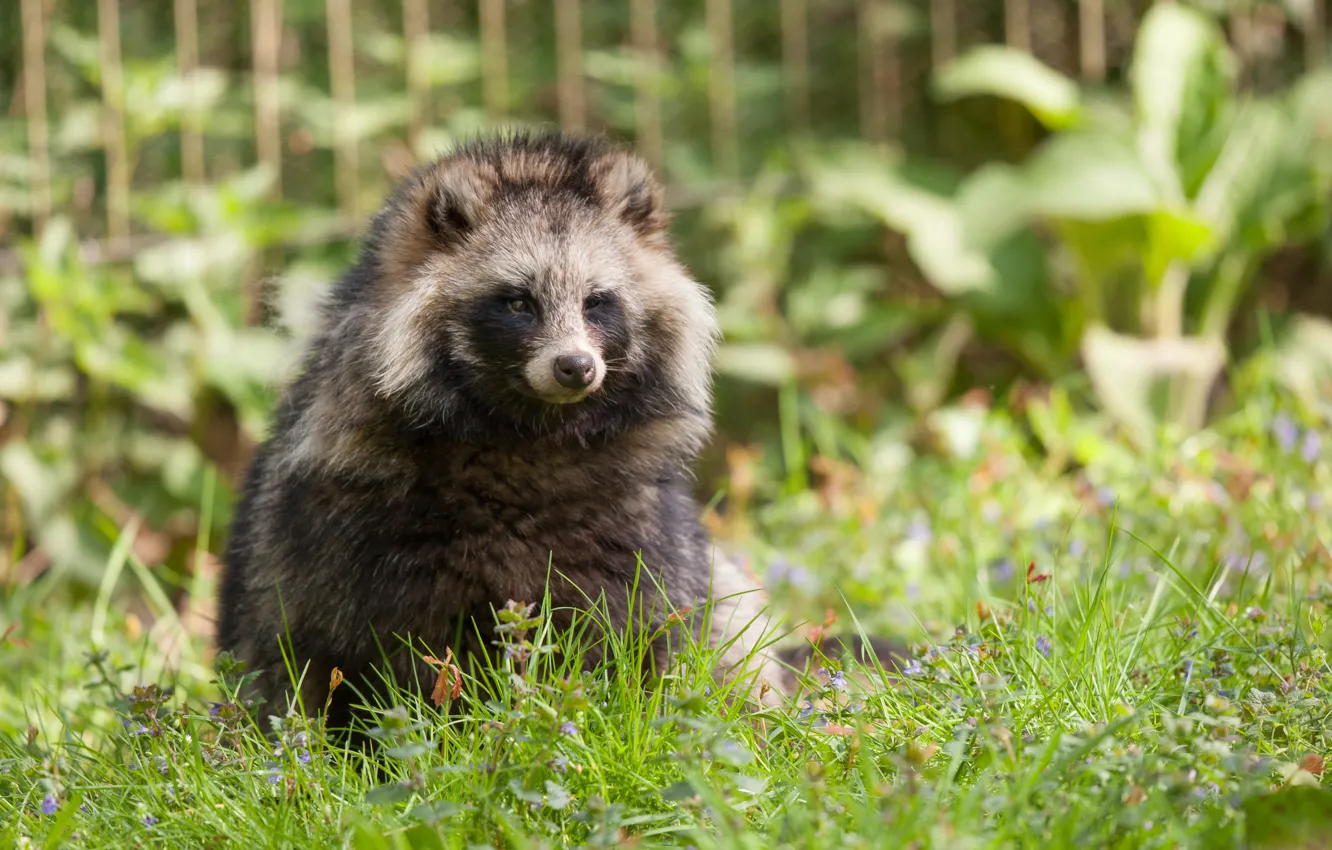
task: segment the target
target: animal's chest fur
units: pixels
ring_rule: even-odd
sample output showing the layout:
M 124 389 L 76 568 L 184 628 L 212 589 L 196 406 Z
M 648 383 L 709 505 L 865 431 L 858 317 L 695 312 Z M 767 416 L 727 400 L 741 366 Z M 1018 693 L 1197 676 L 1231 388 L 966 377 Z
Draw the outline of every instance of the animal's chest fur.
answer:
M 500 607 L 509 599 L 525 602 L 539 601 L 548 584 L 556 604 L 579 604 L 583 592 L 593 599 L 602 589 L 619 598 L 633 577 L 639 551 L 653 572 L 671 566 L 660 562 L 675 555 L 662 521 L 661 491 L 656 482 L 618 478 L 610 467 L 557 456 L 539 457 L 488 450 L 457 451 L 436 459 L 409 485 L 368 515 L 370 522 L 364 526 L 367 558 L 386 590 L 370 605 L 376 609 L 374 621 L 393 628 L 420 631 L 423 620 L 444 625 L 463 615 L 475 615 L 492 605 Z

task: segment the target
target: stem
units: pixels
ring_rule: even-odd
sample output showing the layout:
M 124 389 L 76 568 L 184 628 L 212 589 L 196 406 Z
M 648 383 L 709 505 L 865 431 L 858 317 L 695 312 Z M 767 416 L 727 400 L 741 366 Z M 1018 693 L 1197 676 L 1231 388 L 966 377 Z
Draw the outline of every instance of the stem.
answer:
M 1184 302 L 1189 276 L 1189 270 L 1186 264 L 1176 260 L 1170 264 L 1162 278 L 1156 297 L 1155 335 L 1159 338 L 1179 339 L 1183 334 L 1183 324 Z
M 1204 306 L 1201 333 L 1205 337 L 1223 339 L 1236 302 L 1248 275 L 1248 268 L 1243 258 L 1234 254 L 1225 257 L 1219 266 L 1214 287 Z

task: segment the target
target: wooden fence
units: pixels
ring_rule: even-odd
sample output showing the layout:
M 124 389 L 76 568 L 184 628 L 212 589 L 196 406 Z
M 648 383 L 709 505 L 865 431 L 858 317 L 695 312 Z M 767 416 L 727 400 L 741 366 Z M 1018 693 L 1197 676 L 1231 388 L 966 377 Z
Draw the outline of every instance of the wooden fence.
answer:
M 736 68 L 748 43 L 743 35 L 758 18 L 775 27 L 784 117 L 790 137 L 829 135 L 820 101 L 838 95 L 821 78 L 833 52 L 853 53 L 858 135 L 872 142 L 898 139 L 923 98 L 930 71 L 975 43 L 1002 42 L 1030 51 L 1050 65 L 1091 81 L 1103 80 L 1124 64 L 1144 3 L 1127 0 L 767 0 L 766 4 L 731 0 L 701 0 L 699 27 L 707 41 L 706 109 L 713 176 L 718 181 L 743 181 L 744 103 L 737 97 Z M 585 16 L 602 5 L 573 0 L 478 0 L 463 14 L 444 0 L 401 0 L 400 29 L 405 52 L 401 84 L 411 107 L 405 130 L 406 148 L 416 152 L 425 129 L 437 118 L 420 58 L 428 33 L 458 26 L 480 46 L 480 105 L 491 120 L 541 113 L 529 103 L 514 102 L 509 65 L 524 48 L 512 39 L 516 14 L 549 14 L 552 21 L 554 118 L 567 129 L 593 128 L 585 62 Z M 285 105 L 281 80 L 291 37 L 284 20 L 284 0 L 248 0 L 248 7 L 173 0 L 175 52 L 180 73 L 188 80 L 204 63 L 200 34 L 220 14 L 248 15 L 248 74 L 253 100 L 252 156 L 278 176 L 273 192 L 283 193 Z M 135 233 L 130 202 L 138 179 L 127 148 L 122 13 L 136 0 L 96 0 L 96 37 L 100 69 L 102 164 L 97 177 L 99 233 L 81 232 L 86 260 L 126 259 L 152 234 Z M 52 124 L 61 109 L 50 88 L 50 29 L 66 7 L 56 0 L 20 0 L 22 61 L 10 111 L 26 118 L 30 203 L 19 215 L 0 213 L 0 235 L 40 232 L 58 205 L 53 199 Z M 676 0 L 616 0 L 627 4 L 627 29 L 619 46 L 635 60 L 632 140 L 647 158 L 661 167 L 671 127 L 653 74 L 667 53 L 678 50 L 684 26 L 664 27 L 664 16 L 680 24 Z M 1227 18 L 1227 27 L 1248 76 L 1259 79 L 1263 63 L 1300 51 L 1309 65 L 1321 62 L 1326 50 L 1327 0 L 1280 4 L 1241 1 Z M 321 0 L 330 97 L 338 109 L 349 111 L 357 101 L 357 13 L 351 0 Z M 332 146 L 337 205 L 353 231 L 362 214 L 363 149 L 350 121 L 336 121 Z M 179 177 L 196 184 L 213 179 L 205 117 L 196 110 L 186 112 L 179 133 Z

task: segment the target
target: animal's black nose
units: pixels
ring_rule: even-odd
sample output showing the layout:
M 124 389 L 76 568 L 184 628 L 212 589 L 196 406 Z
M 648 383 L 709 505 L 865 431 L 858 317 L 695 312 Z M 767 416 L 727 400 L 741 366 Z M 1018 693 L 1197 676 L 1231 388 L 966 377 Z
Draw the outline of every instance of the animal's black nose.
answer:
M 556 358 L 554 364 L 554 371 L 557 382 L 562 386 L 569 389 L 582 389 L 588 386 L 593 382 L 595 375 L 595 364 L 593 358 L 585 353 L 564 354 Z

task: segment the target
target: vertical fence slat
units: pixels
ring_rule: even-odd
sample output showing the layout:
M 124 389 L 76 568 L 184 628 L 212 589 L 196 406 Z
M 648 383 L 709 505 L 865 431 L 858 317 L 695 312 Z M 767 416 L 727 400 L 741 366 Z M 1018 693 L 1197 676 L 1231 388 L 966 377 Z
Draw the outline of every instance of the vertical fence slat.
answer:
M 356 215 L 358 191 L 357 142 L 355 120 L 354 61 L 351 0 L 326 0 L 327 29 L 329 42 L 330 84 L 335 109 L 334 124 L 335 183 L 340 211 L 349 217 Z
M 507 113 L 507 81 L 505 0 L 480 0 L 479 13 L 482 48 L 483 97 L 489 118 L 494 121 Z
M 281 144 L 279 70 L 282 13 L 280 0 L 251 0 L 251 10 L 255 111 L 255 140 L 258 163 L 269 169 L 274 181 L 272 190 L 275 195 L 281 195 Z
M 182 174 L 186 181 L 195 184 L 202 183 L 206 177 L 202 119 L 202 112 L 197 107 L 196 98 L 187 96 L 187 103 L 183 111 L 180 137 Z M 198 17 L 197 0 L 174 0 L 175 35 L 177 40 L 178 70 L 192 90 L 198 69 Z
M 887 136 L 887 120 L 884 93 L 880 87 L 880 40 L 878 36 L 877 3 L 873 0 L 861 0 L 857 5 L 857 23 L 859 59 L 858 63 L 859 103 L 861 134 L 864 140 L 873 143 L 884 142 Z
M 636 56 L 643 70 L 636 81 L 635 92 L 635 132 L 637 149 L 654 168 L 659 169 L 663 166 L 664 146 L 660 100 L 656 89 L 660 66 L 655 0 L 630 0 L 631 38 Z
M 1230 42 L 1237 61 L 1237 82 L 1242 88 L 1251 81 L 1252 51 L 1254 36 L 1254 20 L 1249 9 L 1237 6 L 1230 9 L 1229 16 Z
M 260 165 L 269 171 L 272 179 L 270 195 L 277 198 L 282 196 L 281 109 L 279 78 L 283 15 L 281 0 L 251 0 L 251 33 L 253 60 L 255 108 L 255 136 L 257 158 Z M 261 320 L 263 308 L 262 297 L 262 258 L 256 258 L 246 269 L 244 285 L 245 324 L 253 324 Z
M 1098 82 L 1102 81 L 1105 77 L 1107 67 L 1105 13 L 1103 0 L 1078 0 L 1079 16 L 1079 61 L 1081 73 L 1084 78 Z
M 1323 64 L 1326 40 L 1327 17 L 1326 0 L 1313 0 L 1310 4 L 1308 25 L 1305 36 L 1305 53 L 1306 65 L 1309 70 L 1315 69 Z
M 732 0 L 706 0 L 706 17 L 710 43 L 709 82 L 709 94 L 714 156 L 717 169 L 724 178 L 734 178 L 738 172 L 738 147 L 734 81 Z
M 804 135 L 810 128 L 808 13 L 806 0 L 781 0 L 780 17 L 782 40 L 782 53 L 788 124 L 790 132 Z
M 1032 48 L 1030 0 L 1005 0 L 1004 6 L 1005 20 L 1005 41 L 1009 46 L 1030 53 Z
M 895 136 L 900 128 L 903 108 L 901 77 L 901 63 L 897 48 L 897 36 L 884 16 L 886 8 L 875 0 L 860 0 L 857 5 L 857 20 L 859 64 L 858 71 L 858 106 L 862 139 L 874 143 L 882 143 Z
M 890 138 L 897 137 L 901 130 L 904 108 L 901 58 L 898 51 L 898 33 L 881 28 L 879 42 L 875 54 L 874 74 L 875 88 L 878 92 L 878 97 L 883 109 L 886 135 Z
M 958 43 L 957 36 L 957 17 L 956 0 L 930 0 L 931 60 L 936 68 L 949 62 L 956 56 Z
M 98 0 L 98 21 L 104 118 L 105 145 L 107 168 L 107 231 L 113 252 L 122 249 L 129 236 L 130 183 L 128 158 L 124 128 L 124 90 L 123 69 L 121 61 L 120 26 L 118 0 Z
M 425 0 L 403 0 L 404 56 L 405 73 L 409 104 L 408 144 L 414 158 L 420 156 L 422 135 L 424 130 L 428 91 L 428 86 L 422 64 L 422 46 L 429 29 L 428 8 Z
M 46 91 L 46 24 L 42 0 L 22 0 L 21 15 L 23 34 L 24 109 L 27 126 L 28 154 L 31 171 L 30 200 L 34 234 L 40 235 L 50 217 L 52 201 L 51 196 Z
M 558 104 L 560 123 L 564 129 L 582 132 L 586 127 L 586 104 L 584 86 L 581 22 L 581 12 L 579 0 L 554 0 Z

